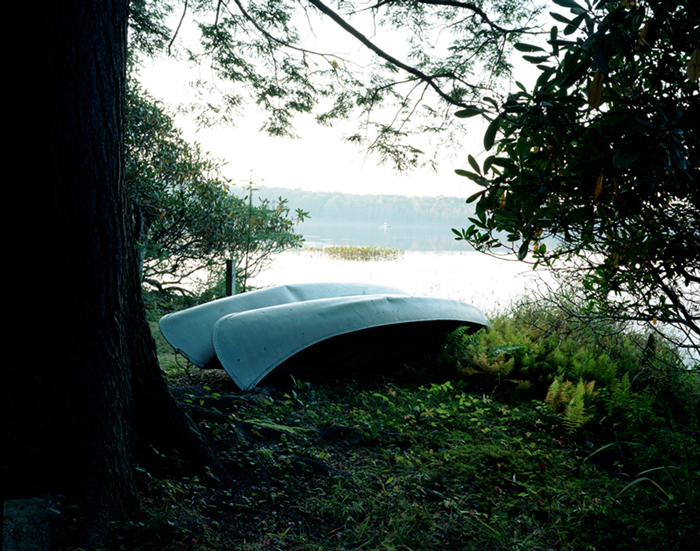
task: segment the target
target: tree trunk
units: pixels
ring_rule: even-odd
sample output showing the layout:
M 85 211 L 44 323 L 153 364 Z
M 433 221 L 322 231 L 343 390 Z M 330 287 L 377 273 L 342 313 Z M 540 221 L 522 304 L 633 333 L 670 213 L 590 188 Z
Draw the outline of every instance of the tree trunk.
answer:
M 130 437 L 131 383 L 124 336 L 126 291 L 124 208 L 122 189 L 123 109 L 125 79 L 127 0 L 120 0 L 90 5 L 86 2 L 44 3 L 38 11 L 37 58 L 32 60 L 44 102 L 38 108 L 32 152 L 36 160 L 24 191 L 35 222 L 45 228 L 36 247 L 20 250 L 21 265 L 30 267 L 28 292 L 33 293 L 20 311 L 15 342 L 17 357 L 8 365 L 6 406 L 9 437 L 9 491 L 22 498 L 50 491 L 66 495 L 69 502 L 79 504 L 89 516 L 83 527 L 82 540 L 95 543 L 110 519 L 121 518 L 137 507 L 138 501 L 131 468 Z M 49 292 L 40 290 L 49 281 Z
M 151 336 L 145 313 L 136 249 L 132 246 L 126 251 L 129 257 L 126 264 L 132 268 L 129 273 L 129 288 L 126 296 L 130 298 L 126 305 L 128 322 L 125 327 L 126 341 L 130 362 L 133 400 L 132 404 L 133 430 L 134 440 L 142 446 L 150 444 L 163 451 L 175 451 L 180 458 L 197 465 L 209 467 L 212 474 L 219 478 L 226 477 L 225 471 L 213 454 L 190 418 L 181 410 L 168 390 L 158 362 L 155 344 Z M 127 223 L 127 229 L 131 230 L 133 226 Z M 134 244 L 134 239 L 130 238 L 129 243 Z
M 141 247 L 138 248 L 136 252 L 137 271 L 140 283 L 143 279 L 143 272 L 146 254 L 145 244 L 147 237 L 147 230 L 145 221 L 141 207 L 137 205 L 132 209 L 134 212 L 134 235 L 137 242 L 141 243 Z
M 65 495 L 69 503 L 78 504 L 85 519 L 80 538 L 85 547 L 97 547 L 110 520 L 123 518 L 138 507 L 131 457 L 132 427 L 140 439 L 178 448 L 181 455 L 223 472 L 187 416 L 177 407 L 162 378 L 145 317 L 123 181 L 124 107 L 128 0 L 112 0 L 101 2 L 45 2 L 35 12 L 37 45 L 28 63 L 39 82 L 30 82 L 43 96 L 43 104 L 26 104 L 21 111 L 28 140 L 20 140 L 30 158 L 24 165 L 25 179 L 15 186 L 20 194 L 18 205 L 27 209 L 25 241 L 12 241 L 9 254 L 15 266 L 26 269 L 13 304 L 21 303 L 10 311 L 13 326 L 9 343 L 13 352 L 5 370 L 6 441 L 3 498 L 33 496 L 53 492 Z

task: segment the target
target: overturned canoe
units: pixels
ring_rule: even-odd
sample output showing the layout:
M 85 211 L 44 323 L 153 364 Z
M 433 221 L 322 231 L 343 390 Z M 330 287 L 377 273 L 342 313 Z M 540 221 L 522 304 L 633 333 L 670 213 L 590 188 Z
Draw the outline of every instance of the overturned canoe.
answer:
M 212 343 L 212 330 L 217 321 L 226 315 L 274 306 L 326 298 L 359 295 L 392 294 L 404 295 L 403 291 L 389 286 L 358 283 L 306 283 L 279 286 L 224 298 L 164 316 L 159 320 L 159 328 L 165 339 L 175 350 L 197 366 L 203 367 L 216 357 Z
M 432 343 L 434 334 L 467 325 L 476 330 L 489 324 L 479 310 L 470 305 L 457 301 L 436 298 L 401 295 L 379 294 L 375 295 L 326 298 L 256 309 L 226 316 L 217 321 L 212 332 L 212 342 L 221 365 L 242 390 L 250 389 L 269 373 L 283 363 L 308 368 L 327 366 L 336 369 L 362 363 L 371 359 L 382 361 L 402 353 L 414 353 L 425 344 Z

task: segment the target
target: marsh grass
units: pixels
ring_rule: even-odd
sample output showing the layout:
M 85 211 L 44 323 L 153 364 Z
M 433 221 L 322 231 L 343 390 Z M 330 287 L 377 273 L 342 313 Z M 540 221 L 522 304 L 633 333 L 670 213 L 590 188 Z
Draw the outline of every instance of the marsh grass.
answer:
M 363 261 L 367 262 L 374 261 L 395 261 L 403 258 L 405 251 L 400 249 L 371 246 L 331 246 L 322 248 L 308 247 L 305 249 L 313 254 L 323 255 L 335 260 L 358 261 Z

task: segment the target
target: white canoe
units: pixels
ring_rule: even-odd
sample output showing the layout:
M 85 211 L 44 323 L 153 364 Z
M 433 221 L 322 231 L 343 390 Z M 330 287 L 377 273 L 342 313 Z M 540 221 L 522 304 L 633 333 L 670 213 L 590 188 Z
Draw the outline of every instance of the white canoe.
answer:
M 224 298 L 164 316 L 159 320 L 159 328 L 166 341 L 178 352 L 198 367 L 203 367 L 215 358 L 211 335 L 214 326 L 218 320 L 227 315 L 273 306 L 326 298 L 359 295 L 392 294 L 405 295 L 403 291 L 389 286 L 358 283 L 306 283 L 279 286 Z
M 429 342 L 431 333 L 453 329 L 461 325 L 471 325 L 475 330 L 488 325 L 488 321 L 477 308 L 462 302 L 436 298 L 401 295 L 378 294 L 378 295 L 327 298 L 251 310 L 226 316 L 217 321 L 212 332 L 212 342 L 221 365 L 242 390 L 253 388 L 260 380 L 285 361 L 293 359 L 296 366 L 324 358 L 328 367 L 335 369 L 347 366 L 348 360 L 367 361 L 377 357 L 390 358 L 397 353 L 418 349 Z

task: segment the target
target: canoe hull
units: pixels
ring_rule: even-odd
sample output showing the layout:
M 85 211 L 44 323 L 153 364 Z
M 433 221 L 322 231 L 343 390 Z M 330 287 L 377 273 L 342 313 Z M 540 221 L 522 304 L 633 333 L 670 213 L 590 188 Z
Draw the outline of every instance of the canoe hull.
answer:
M 217 321 L 212 332 L 212 340 L 216 354 L 222 366 L 243 391 L 252 388 L 264 377 L 281 364 L 335 369 L 383 358 L 396 358 L 400 355 L 415 354 L 429 340 L 428 336 L 464 325 L 477 329 L 488 325 L 488 321 L 479 310 L 465 303 L 450 300 L 402 295 L 371 295 L 322 299 L 263 308 L 226 316 Z
M 446 335 L 465 324 L 463 322 L 438 320 L 436 321 L 404 323 L 364 329 L 326 339 L 304 349 L 279 364 L 268 376 L 277 372 L 333 372 L 339 370 L 376 370 L 387 373 L 404 363 L 434 355 L 444 343 Z M 474 330 L 481 328 L 479 324 Z
M 360 283 L 335 283 L 331 282 L 284 285 L 224 298 L 164 316 L 159 322 L 160 331 L 171 346 L 195 365 L 203 367 L 216 358 L 211 336 L 214 326 L 218 320 L 227 315 L 274 306 L 327 298 L 360 295 L 389 294 L 406 294 L 402 291 L 389 286 Z

